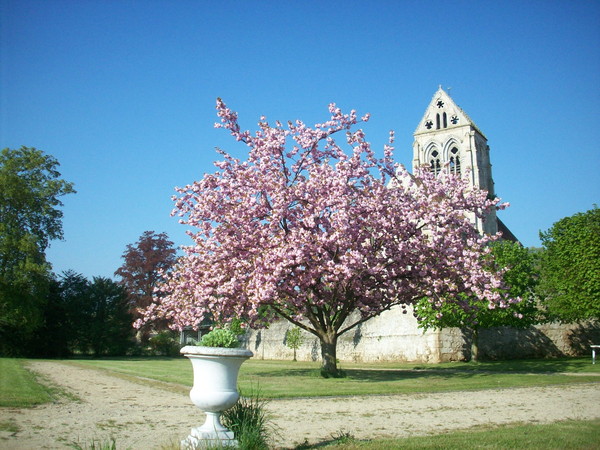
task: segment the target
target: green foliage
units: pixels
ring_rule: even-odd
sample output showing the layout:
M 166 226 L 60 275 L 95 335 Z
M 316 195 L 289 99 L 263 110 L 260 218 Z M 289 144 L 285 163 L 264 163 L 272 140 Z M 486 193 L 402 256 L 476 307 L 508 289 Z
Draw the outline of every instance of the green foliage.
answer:
M 233 318 L 229 324 L 225 326 L 224 327 L 224 328 L 228 328 L 230 330 L 237 336 L 244 334 L 245 331 L 243 327 L 243 323 L 244 323 L 241 319 L 237 318 Z
M 88 300 L 85 312 L 88 323 L 87 330 L 83 335 L 83 345 L 93 352 L 94 356 L 107 355 L 125 355 L 127 351 L 133 344 L 133 336 L 134 330 L 132 326 L 133 319 L 129 311 L 129 306 L 126 292 L 122 287 L 112 280 L 101 277 L 94 277 L 88 288 Z
M 113 437 L 108 440 L 102 440 L 94 439 L 87 443 L 82 444 L 78 442 L 72 442 L 69 446 L 77 450 L 116 450 L 117 448 L 116 441 Z
M 105 355 L 125 355 L 132 346 L 134 333 L 127 297 L 123 288 L 110 279 L 96 277 L 91 282 L 82 275 L 69 270 L 60 278 L 51 282 L 49 294 L 43 312 L 43 323 L 34 333 L 33 345 L 30 346 L 29 354 L 42 357 L 67 357 L 77 353 L 87 354 L 91 352 L 96 356 Z
M 299 327 L 295 327 L 291 329 L 286 330 L 285 343 L 288 348 L 293 349 L 293 361 L 297 361 L 296 355 L 296 351 L 300 348 L 304 341 L 304 337 Z
M 168 356 L 179 356 L 180 345 L 175 332 L 171 331 L 162 331 L 149 339 L 149 345 L 152 352 L 157 355 Z
M 358 442 L 358 441 L 353 434 L 347 431 L 343 430 L 339 430 L 339 431 L 332 435 L 333 445 L 337 445 L 345 447 Z
M 266 407 L 267 401 L 261 398 L 259 390 L 250 389 L 248 395 L 244 392 L 240 391 L 241 396 L 237 403 L 231 408 L 222 413 L 221 418 L 224 425 L 233 431 L 236 439 L 238 440 L 240 449 L 245 450 L 260 450 L 269 448 L 268 443 L 269 439 L 268 418 L 266 412 Z
M 62 239 L 62 212 L 59 208 L 62 204 L 58 197 L 75 192 L 73 185 L 61 179 L 57 168 L 59 164 L 56 159 L 34 148 L 21 147 L 19 150 L 5 149 L 0 152 L 0 354 L 19 354 L 23 347 L 23 343 L 31 338 L 31 334 L 42 322 L 42 311 L 48 290 L 48 284 L 50 277 L 50 265 L 46 262 L 45 251 L 52 239 Z
M 42 325 L 46 298 L 48 294 L 50 274 L 38 266 L 38 271 L 30 267 L 13 277 L 4 277 L 0 274 L 0 356 L 25 356 L 28 352 L 28 345 L 32 340 L 34 331 Z
M 234 348 L 239 347 L 240 344 L 234 331 L 228 328 L 216 328 L 211 331 L 202 337 L 202 338 L 198 345 L 203 346 L 211 347 L 215 347 Z
M 564 218 L 555 223 L 548 231 L 539 233 L 544 250 L 541 256 L 541 277 L 539 289 L 540 294 L 551 318 L 566 322 L 571 322 L 589 319 L 600 319 L 600 209 L 596 206 L 589 211 Z
M 509 290 L 510 298 L 521 300 L 516 303 L 509 303 L 506 308 L 489 309 L 489 302 L 472 297 L 460 295 L 451 301 L 436 305 L 433 299 L 424 298 L 415 303 L 414 308 L 415 314 L 419 322 L 419 326 L 426 329 L 433 328 L 459 327 L 464 329 L 471 344 L 470 357 L 473 361 L 479 358 L 479 329 L 506 326 L 517 328 L 526 328 L 542 320 L 534 292 L 538 282 L 536 269 L 538 257 L 538 253 L 525 248 L 518 243 L 507 241 L 497 241 L 492 244 L 490 270 L 504 270 L 503 280 Z
M 29 236 L 34 237 L 36 246 L 43 253 L 48 245 L 50 240 L 63 238 L 62 223 L 63 212 L 57 207 L 64 206 L 58 197 L 75 192 L 73 184 L 60 179 L 61 174 L 57 169 L 59 163 L 55 158 L 34 148 L 21 147 L 18 151 L 6 148 L 0 153 L 0 211 L 2 227 L 1 234 L 2 238 Z
M 506 270 L 503 277 L 504 282 L 508 285 L 511 298 L 520 297 L 524 299 L 533 298 L 536 287 L 538 283 L 538 268 L 539 252 L 534 249 L 525 248 L 518 243 L 510 241 L 497 241 L 492 244 L 492 254 L 494 258 L 496 266 Z
M 69 270 L 57 279 L 53 279 L 50 283 L 47 299 L 42 312 L 43 324 L 35 330 L 28 354 L 41 357 L 69 357 L 79 348 L 79 344 L 83 338 L 88 326 L 88 321 L 85 313 L 87 305 L 88 280 L 82 275 Z
M 492 270 L 505 270 L 503 279 L 509 289 L 511 298 L 521 297 L 521 302 L 512 304 L 505 308 L 488 309 L 488 302 L 464 296 L 459 296 L 452 302 L 448 302 L 437 308 L 432 299 L 424 298 L 415 304 L 415 310 L 420 326 L 426 329 L 431 328 L 459 327 L 473 329 L 488 328 L 500 326 L 508 326 L 520 328 L 529 326 L 540 321 L 534 290 L 537 284 L 536 263 L 537 253 L 524 248 L 520 244 L 509 241 L 494 242 L 492 249 L 493 263 Z

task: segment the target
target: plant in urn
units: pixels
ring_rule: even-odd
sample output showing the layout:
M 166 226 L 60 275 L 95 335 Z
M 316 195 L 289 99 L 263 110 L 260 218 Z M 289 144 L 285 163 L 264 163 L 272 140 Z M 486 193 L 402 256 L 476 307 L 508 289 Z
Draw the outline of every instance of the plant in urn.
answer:
M 239 370 L 243 362 L 254 355 L 250 350 L 238 348 L 239 342 L 234 332 L 229 329 L 215 329 L 203 337 L 198 346 L 184 346 L 180 352 L 190 360 L 193 368 L 194 380 L 190 395 L 192 402 L 199 408 L 206 413 L 206 421 L 202 426 L 192 429 L 190 435 L 181 443 L 183 448 L 200 448 L 213 445 L 226 446 L 238 446 L 232 431 L 223 426 L 220 421 L 220 414 L 234 405 L 240 397 L 237 388 L 237 382 Z

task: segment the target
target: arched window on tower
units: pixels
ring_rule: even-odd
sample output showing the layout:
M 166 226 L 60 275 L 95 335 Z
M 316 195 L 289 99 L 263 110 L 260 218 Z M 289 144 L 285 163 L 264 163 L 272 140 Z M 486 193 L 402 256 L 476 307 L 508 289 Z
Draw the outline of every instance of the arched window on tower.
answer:
M 461 169 L 460 158 L 458 153 L 458 149 L 455 147 L 453 147 L 450 152 L 451 156 L 450 155 L 450 160 L 449 169 L 452 174 L 457 175 L 461 175 Z
M 438 112 L 436 115 L 436 129 L 440 129 L 440 115 Z
M 439 153 L 435 150 L 430 154 L 432 155 L 432 159 L 430 161 L 430 169 L 434 174 L 436 176 L 440 173 L 441 169 L 441 166 L 439 157 Z
M 443 112 L 443 128 L 447 128 L 447 116 L 446 112 Z

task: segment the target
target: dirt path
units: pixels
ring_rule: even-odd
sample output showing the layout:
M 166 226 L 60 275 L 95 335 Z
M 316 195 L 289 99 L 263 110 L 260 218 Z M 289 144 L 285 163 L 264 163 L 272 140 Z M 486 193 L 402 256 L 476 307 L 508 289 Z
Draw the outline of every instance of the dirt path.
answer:
M 484 424 L 500 424 L 520 421 L 540 423 L 569 419 L 600 418 L 600 383 L 569 386 L 408 395 L 340 397 L 321 399 L 276 400 L 269 403 L 269 410 L 280 435 L 275 445 L 288 448 L 307 440 L 311 443 L 329 439 L 340 432 L 349 432 L 357 438 L 391 437 L 440 432 Z M 119 449 L 150 449 L 175 448 L 180 439 L 186 437 L 191 427 L 200 425 L 204 415 L 196 409 L 182 390 L 167 390 L 114 377 L 92 369 L 85 369 L 61 363 L 36 361 L 31 363 L 30 368 L 80 398 L 78 402 L 65 398 L 55 403 L 28 409 L 0 409 L 0 422 L 14 422 L 20 432 L 0 432 L 0 449 L 64 448 L 76 441 L 85 448 L 94 438 L 105 442 L 111 437 L 115 438 Z

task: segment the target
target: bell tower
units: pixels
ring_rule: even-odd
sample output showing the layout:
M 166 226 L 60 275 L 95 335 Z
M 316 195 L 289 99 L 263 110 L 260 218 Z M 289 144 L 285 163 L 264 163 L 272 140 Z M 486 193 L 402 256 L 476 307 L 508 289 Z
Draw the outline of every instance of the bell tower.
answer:
M 443 171 L 450 172 L 463 177 L 467 176 L 471 185 L 487 191 L 490 197 L 495 197 L 494 185 L 489 154 L 490 150 L 485 136 L 468 116 L 440 86 L 431 101 L 414 134 L 412 170 L 418 167 L 425 166 L 437 174 Z M 494 210 L 489 215 L 485 221 L 473 217 L 473 221 L 480 232 L 494 235 L 498 230 L 498 221 Z

